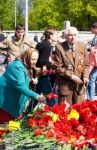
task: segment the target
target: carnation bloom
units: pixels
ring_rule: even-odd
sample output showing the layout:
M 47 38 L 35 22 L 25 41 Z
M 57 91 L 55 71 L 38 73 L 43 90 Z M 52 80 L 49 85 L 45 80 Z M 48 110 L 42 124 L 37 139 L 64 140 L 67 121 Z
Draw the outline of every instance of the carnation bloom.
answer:
M 59 115 L 52 112 L 46 114 L 52 117 L 52 121 L 53 123 L 57 121 L 59 117 Z
M 52 121 L 55 122 L 58 120 L 59 116 L 57 114 L 53 114 L 52 117 Z
M 35 129 L 34 134 L 37 136 L 42 134 L 42 130 L 40 128 L 36 128 L 38 129 Z
M 70 138 L 68 142 L 70 143 L 74 143 L 76 141 L 76 137 L 72 135 L 70 135 Z
M 1 137 L 7 133 L 7 132 L 4 128 L 0 127 L 0 137 Z
M 37 126 L 37 119 L 35 118 L 29 118 L 28 125 L 28 126 L 33 128 L 33 127 Z
M 55 130 L 52 129 L 48 130 L 45 136 L 47 138 L 55 137 L 54 136 L 54 131 Z
M 8 126 L 8 130 L 11 131 L 20 129 L 20 122 L 18 121 L 9 121 Z
M 79 118 L 79 112 L 78 114 L 77 110 L 73 109 L 72 108 L 69 114 L 68 113 L 67 119 L 69 120 L 73 118 L 75 118 L 77 121 Z

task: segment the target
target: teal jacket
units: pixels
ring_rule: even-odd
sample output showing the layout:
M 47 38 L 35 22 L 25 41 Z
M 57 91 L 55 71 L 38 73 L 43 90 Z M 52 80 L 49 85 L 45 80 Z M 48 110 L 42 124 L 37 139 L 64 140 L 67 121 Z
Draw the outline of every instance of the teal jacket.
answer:
M 29 83 L 30 79 L 28 75 L 27 70 L 23 63 L 19 60 L 15 60 L 10 64 L 5 72 L 1 77 L 0 75 L 0 108 L 4 110 L 10 114 L 15 117 L 18 117 L 20 113 L 21 115 L 25 106 L 25 104 L 29 97 L 33 99 L 37 99 L 35 98 L 39 95 L 38 94 L 29 89 Z

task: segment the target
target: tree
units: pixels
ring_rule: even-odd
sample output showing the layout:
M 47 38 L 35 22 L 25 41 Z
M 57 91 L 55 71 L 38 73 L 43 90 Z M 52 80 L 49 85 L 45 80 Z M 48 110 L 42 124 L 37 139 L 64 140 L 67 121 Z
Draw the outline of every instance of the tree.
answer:
M 90 26 L 92 22 L 96 21 L 97 17 L 97 1 L 93 0 L 29 0 L 29 30 L 43 30 L 46 28 L 51 26 L 57 28 L 58 30 L 62 30 L 63 28 L 63 22 L 67 20 L 69 20 L 70 21 L 72 26 L 76 26 L 79 30 L 89 30 L 89 26 Z M 1 0 L 0 7 L 0 22 L 2 22 L 4 26 L 4 29 L 8 30 L 13 29 L 14 29 L 15 21 L 15 0 Z M 16 0 L 17 4 L 17 23 L 23 23 L 24 25 L 25 18 L 24 20 L 25 14 L 25 0 Z
M 67 19 L 68 18 L 70 21 L 72 25 L 76 26 L 79 30 L 88 30 L 91 23 L 96 20 L 97 16 L 97 2 L 93 0 L 75 0 L 77 1 L 73 0 L 67 0 L 67 3 L 66 0 L 65 0 L 63 8 L 65 5 L 65 9 L 66 7 L 68 8 L 64 10 L 66 11 L 64 11 L 66 15 L 65 14 L 65 19 L 67 15 Z M 67 14 L 66 13 L 67 11 Z
M 35 29 L 40 30 L 47 28 L 49 26 L 54 26 L 58 29 L 63 29 L 63 22 L 67 20 L 69 20 L 71 23 L 71 25 L 75 26 L 80 30 L 88 30 L 91 23 L 96 20 L 97 16 L 97 2 L 94 0 L 48 0 L 33 0 L 32 3 L 32 5 L 29 11 L 29 26 L 31 29 Z
M 56 10 L 55 1 L 57 0 L 48 0 L 50 1 L 46 0 L 45 1 L 43 0 L 33 0 L 32 6 L 29 12 L 29 28 L 31 29 L 42 30 L 50 26 L 56 27 L 58 28 L 60 26 L 58 20 L 59 16 L 59 12 L 57 11 Z
M 0 23 L 1 21 L 4 26 L 4 29 L 8 30 L 9 29 L 13 29 L 14 27 L 14 14 L 13 16 L 14 12 L 14 9 L 11 8 L 14 8 L 14 3 L 15 5 L 14 0 L 1 0 L 0 7 Z

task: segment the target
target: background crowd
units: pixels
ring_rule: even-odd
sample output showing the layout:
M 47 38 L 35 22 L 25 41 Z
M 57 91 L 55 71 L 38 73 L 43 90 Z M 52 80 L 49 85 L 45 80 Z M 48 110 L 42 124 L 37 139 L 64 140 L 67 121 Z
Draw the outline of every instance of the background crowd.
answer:
M 65 102 L 71 105 L 77 103 L 79 103 L 85 100 L 85 94 L 87 94 L 87 99 L 94 100 L 96 84 L 97 72 L 96 70 L 97 66 L 97 36 L 96 38 L 97 32 L 97 23 L 95 22 L 91 27 L 90 31 L 96 35 L 91 42 L 89 50 L 87 50 L 87 45 L 79 41 L 78 36 L 78 32 L 77 28 L 71 26 L 65 30 L 61 31 L 57 31 L 57 30 L 53 28 L 49 28 L 44 31 L 43 38 L 41 42 L 37 43 L 30 38 L 25 35 L 25 29 L 22 24 L 18 24 L 15 29 L 15 35 L 11 37 L 4 37 L 3 32 L 3 27 L 1 24 L 0 27 L 1 31 L 0 36 L 0 85 L 0 124 L 16 118 L 20 117 L 20 115 L 24 115 L 30 111 L 34 107 L 39 103 L 45 103 L 52 107 L 55 103 L 61 104 Z M 54 91 L 58 95 L 57 99 L 53 98 L 49 101 L 46 101 L 46 96 Z

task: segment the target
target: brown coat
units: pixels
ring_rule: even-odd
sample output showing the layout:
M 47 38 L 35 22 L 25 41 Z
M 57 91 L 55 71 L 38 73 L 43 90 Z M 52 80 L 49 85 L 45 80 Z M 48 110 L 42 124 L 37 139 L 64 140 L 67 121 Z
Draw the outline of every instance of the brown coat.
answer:
M 73 75 L 77 75 L 83 82 L 83 78 L 88 78 L 88 54 L 86 48 L 84 44 L 80 42 L 77 42 L 75 45 L 75 50 L 74 55 L 69 48 L 67 41 L 64 42 L 56 45 L 56 49 L 54 57 L 54 64 L 57 74 L 57 81 L 59 89 L 59 95 L 65 95 L 65 96 L 69 95 L 74 91 L 76 91 L 78 95 L 83 94 L 84 90 L 84 84 L 77 84 L 72 81 L 71 76 Z

